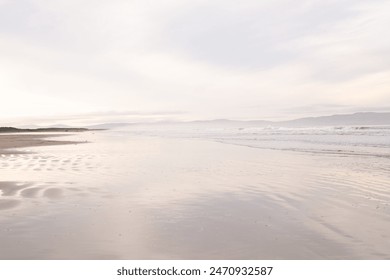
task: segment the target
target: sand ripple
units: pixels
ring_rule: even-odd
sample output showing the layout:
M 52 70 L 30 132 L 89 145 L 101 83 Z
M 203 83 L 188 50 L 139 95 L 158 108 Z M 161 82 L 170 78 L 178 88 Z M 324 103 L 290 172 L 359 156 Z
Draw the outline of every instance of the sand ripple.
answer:
M 72 182 L 49 182 L 43 183 L 25 182 L 21 183 L 13 182 L 0 182 L 0 210 L 6 210 L 15 208 L 28 201 L 37 201 L 41 202 L 45 201 L 58 200 L 73 196 L 86 197 L 93 193 L 99 193 L 100 190 L 92 188 L 84 188 L 75 186 Z
M 0 211 L 3 210 L 10 209 L 18 206 L 18 205 L 22 202 L 18 200 L 6 199 L 0 199 Z
M 86 155 L 86 154 L 66 156 L 59 157 L 55 155 L 47 155 L 25 154 L 0 154 L 0 168 L 7 169 L 25 171 L 34 171 L 39 172 L 54 171 L 61 172 L 65 171 L 70 172 L 84 173 L 86 172 L 95 170 L 99 166 L 94 155 Z

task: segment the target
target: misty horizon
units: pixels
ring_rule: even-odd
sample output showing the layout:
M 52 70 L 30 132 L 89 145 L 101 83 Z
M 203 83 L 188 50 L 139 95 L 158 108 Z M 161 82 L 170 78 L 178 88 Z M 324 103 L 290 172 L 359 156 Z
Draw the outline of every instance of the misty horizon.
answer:
M 160 118 L 156 118 L 156 115 L 138 113 L 136 112 L 118 113 L 109 112 L 100 114 L 91 114 L 70 116 L 61 118 L 55 117 L 48 119 L 38 119 L 20 120 L 17 122 L 10 122 L 8 123 L 0 122 L 0 127 L 36 128 L 51 127 L 85 127 L 108 128 L 124 126 L 134 124 L 197 124 L 213 124 L 217 125 L 234 124 L 243 124 L 257 126 L 304 126 L 327 126 L 338 125 L 342 126 L 365 125 L 390 125 L 390 112 L 357 112 L 348 114 L 321 115 L 290 119 L 278 120 L 254 119 L 247 119 L 245 120 L 239 119 L 172 119 L 165 117 L 171 114 L 168 112 L 159 112 Z M 129 118 L 122 118 L 127 115 Z M 133 117 L 138 115 L 138 119 Z

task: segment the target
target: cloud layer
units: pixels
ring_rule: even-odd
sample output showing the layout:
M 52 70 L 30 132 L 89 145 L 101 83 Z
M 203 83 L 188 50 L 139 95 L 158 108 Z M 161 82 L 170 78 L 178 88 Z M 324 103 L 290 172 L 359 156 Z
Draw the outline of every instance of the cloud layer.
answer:
M 201 118 L 274 119 L 316 114 L 319 107 L 323 113 L 339 113 L 343 109 L 382 107 L 390 102 L 390 38 L 387 31 L 390 21 L 386 13 L 390 8 L 390 1 L 298 1 L 278 0 L 274 1 L 166 0 L 162 1 L 36 0 L 0 0 L 0 88 L 2 103 L 8 104 L 2 110 L 2 118 L 75 114 L 108 111 L 133 111 L 140 112 L 163 111 L 180 111 L 188 114 L 178 114 L 179 118 Z

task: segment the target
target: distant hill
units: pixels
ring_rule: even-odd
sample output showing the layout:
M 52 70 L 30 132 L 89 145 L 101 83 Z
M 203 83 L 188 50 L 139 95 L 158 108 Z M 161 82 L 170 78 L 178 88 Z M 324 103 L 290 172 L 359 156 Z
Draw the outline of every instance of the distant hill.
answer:
M 341 115 L 336 115 L 317 117 L 304 118 L 287 121 L 279 122 L 275 122 L 274 125 L 287 126 L 297 127 L 304 126 L 302 127 L 315 126 L 349 126 L 372 125 L 390 125 L 390 113 L 359 112 L 359 113 Z
M 280 121 L 272 122 L 274 121 L 256 120 L 246 121 L 223 119 L 188 121 L 168 121 L 150 122 L 128 123 L 105 123 L 88 126 L 89 129 L 116 129 L 128 126 L 193 126 L 202 126 L 225 127 L 239 127 L 243 128 L 248 127 L 262 127 L 269 126 L 292 127 L 305 127 L 328 126 L 355 126 L 378 125 L 390 125 L 390 113 L 358 112 L 360 113 L 348 114 L 343 114 L 327 116 L 313 117 L 302 118 L 285 121 Z
M 20 129 L 34 129 L 45 128 L 43 129 L 52 128 L 56 128 L 54 129 L 63 128 L 72 128 L 72 127 L 67 125 L 61 124 L 55 124 L 53 125 L 47 126 L 31 125 L 22 125 L 17 127 Z
M 228 120 L 224 119 L 220 120 L 201 121 L 187 122 L 190 124 L 199 124 L 212 125 L 225 126 L 232 125 L 230 126 L 255 127 L 270 126 L 293 127 L 328 126 L 354 126 L 377 125 L 390 125 L 390 113 L 359 112 L 352 114 L 343 114 L 327 116 L 314 117 L 310 117 L 291 120 L 285 121 L 278 121 L 276 122 L 260 120 L 244 121 Z
M 200 126 L 257 126 L 261 126 L 270 125 L 273 123 L 268 121 L 245 121 L 222 119 L 218 119 L 216 120 L 208 120 L 186 121 L 167 121 L 149 122 L 127 123 L 105 123 L 88 126 L 89 129 L 115 129 L 128 126 L 187 126 L 191 125 Z

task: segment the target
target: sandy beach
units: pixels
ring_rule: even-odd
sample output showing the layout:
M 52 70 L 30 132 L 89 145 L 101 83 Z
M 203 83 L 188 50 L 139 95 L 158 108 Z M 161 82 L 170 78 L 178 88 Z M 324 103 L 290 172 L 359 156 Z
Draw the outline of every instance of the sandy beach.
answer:
M 60 134 L 26 134 L 14 133 L 12 134 L 0 134 L 0 154 L 19 153 L 14 149 L 21 148 L 31 147 L 38 146 L 63 145 L 68 144 L 75 144 L 78 142 L 55 140 L 49 140 L 46 138 L 51 138 L 65 136 Z
M 1 180 L 0 185 L 0 259 L 388 259 L 390 248 L 388 232 L 390 219 L 388 161 L 385 157 L 304 152 L 253 148 L 208 140 L 171 137 L 153 137 L 115 131 L 111 132 L 87 133 L 57 138 L 61 141 L 42 140 L 42 135 L 2 135 L 2 147 L 13 148 L 19 147 L 19 153 L 2 150 L 0 161 Z M 91 143 L 83 145 L 56 145 L 86 140 Z M 50 145 L 30 147 L 28 153 L 21 146 Z
M 72 141 L 50 140 L 46 139 L 64 136 L 60 134 L 26 134 L 15 133 L 11 134 L 0 134 L 0 156 L 5 158 L 9 156 L 13 157 L 19 154 L 26 153 L 17 149 L 24 148 L 42 146 L 77 144 L 79 142 Z M 27 198 L 32 198 L 37 193 L 38 189 L 30 188 L 33 184 L 29 183 L 25 183 L 21 184 L 16 182 L 6 182 L 0 181 L 0 191 L 2 199 L 0 199 L 0 211 L 16 207 L 22 202 L 20 200 L 8 199 L 6 197 L 11 197 L 20 192 L 21 196 Z M 49 191 L 44 195 L 51 198 L 58 196 L 58 191 Z

